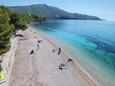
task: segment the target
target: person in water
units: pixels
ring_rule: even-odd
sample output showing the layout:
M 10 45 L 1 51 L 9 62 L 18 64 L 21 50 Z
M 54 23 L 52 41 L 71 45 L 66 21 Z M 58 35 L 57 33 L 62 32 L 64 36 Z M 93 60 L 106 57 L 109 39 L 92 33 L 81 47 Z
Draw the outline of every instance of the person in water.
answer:
M 58 55 L 60 55 L 61 51 L 61 48 L 59 47 Z

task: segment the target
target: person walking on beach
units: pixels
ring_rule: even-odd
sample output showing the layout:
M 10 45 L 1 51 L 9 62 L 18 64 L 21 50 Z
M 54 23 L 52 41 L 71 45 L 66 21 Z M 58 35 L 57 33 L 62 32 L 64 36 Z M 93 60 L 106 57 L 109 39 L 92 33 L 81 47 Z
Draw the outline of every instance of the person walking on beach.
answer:
M 58 55 L 60 55 L 61 51 L 61 48 L 59 47 Z

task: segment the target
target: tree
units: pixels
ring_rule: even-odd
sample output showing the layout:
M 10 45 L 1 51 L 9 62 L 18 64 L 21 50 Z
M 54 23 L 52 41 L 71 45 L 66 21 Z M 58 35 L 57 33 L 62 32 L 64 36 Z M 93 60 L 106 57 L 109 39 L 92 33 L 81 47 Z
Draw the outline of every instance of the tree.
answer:
M 0 6 L 0 54 L 2 54 L 8 51 L 10 47 L 10 39 L 13 33 L 14 26 L 11 24 L 9 24 L 10 18 L 10 16 L 9 16 L 11 12 L 10 11 L 9 9 L 3 6 Z
M 0 24 L 8 23 L 10 20 L 9 13 L 10 13 L 8 9 L 3 6 L 0 6 Z M 7 13 L 7 11 L 8 11 L 8 12 Z
M 13 24 L 14 24 L 15 28 L 16 29 L 20 29 L 24 30 L 27 29 L 27 26 L 26 26 L 28 22 L 26 19 L 27 19 L 25 16 L 25 15 L 18 13 L 15 12 L 11 14 L 10 17 L 11 18 L 10 23 Z
M 35 14 L 21 13 L 14 12 L 10 10 L 6 7 L 2 6 L 0 6 L 0 55 L 8 51 L 10 47 L 10 39 L 13 34 L 14 34 L 16 29 L 20 29 L 23 30 L 27 29 L 27 24 L 29 24 L 29 23 L 34 21 L 41 22 L 45 20 L 45 17 L 36 15 Z
M 7 23 L 5 24 L 0 24 L 0 54 L 4 53 L 8 51 L 10 47 L 10 39 L 12 35 L 14 27 L 14 26 Z
M 31 15 L 33 19 L 33 21 L 35 21 L 36 23 L 36 21 L 41 23 L 41 22 L 46 20 L 46 18 L 40 15 L 32 14 Z

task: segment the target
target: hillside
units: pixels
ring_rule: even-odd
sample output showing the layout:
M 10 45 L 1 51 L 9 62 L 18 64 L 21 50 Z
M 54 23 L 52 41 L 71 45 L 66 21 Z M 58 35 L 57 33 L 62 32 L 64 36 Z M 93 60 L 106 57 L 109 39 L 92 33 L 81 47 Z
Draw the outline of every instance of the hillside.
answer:
M 47 4 L 37 4 L 39 5 L 35 5 L 21 6 L 10 6 L 9 8 L 13 10 L 18 12 L 31 13 L 42 15 L 47 18 L 62 19 L 71 19 L 86 20 L 101 20 L 101 19 L 95 16 L 83 15 L 85 14 L 72 13 L 65 11 L 56 7 L 45 5 Z

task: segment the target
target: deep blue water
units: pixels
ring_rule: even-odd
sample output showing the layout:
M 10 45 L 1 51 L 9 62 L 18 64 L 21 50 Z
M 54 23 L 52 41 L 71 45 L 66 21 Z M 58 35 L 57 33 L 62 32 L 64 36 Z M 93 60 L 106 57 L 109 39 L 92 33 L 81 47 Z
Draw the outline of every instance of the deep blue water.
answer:
M 84 58 L 95 62 L 93 64 L 100 66 L 105 72 L 107 68 L 107 73 L 109 70 L 109 72 L 114 78 L 115 74 L 115 22 L 101 21 L 87 21 L 79 20 L 81 21 L 75 20 L 51 20 L 42 24 L 38 24 L 34 25 L 37 29 L 39 31 L 43 32 L 48 35 L 53 37 L 60 42 L 62 42 L 62 44 L 67 44 L 72 48 L 75 55 L 77 50 L 78 52 L 78 48 L 82 50 L 87 56 L 87 59 L 85 56 Z M 114 82 L 112 82 L 108 81 L 109 85 L 112 86 L 114 84 L 115 86 Z M 82 58 L 78 58 L 81 59 L 82 61 Z M 95 69 L 94 69 L 94 70 L 98 71 Z M 107 78 L 106 75 L 105 77 Z M 102 78 L 104 78 L 103 76 Z

